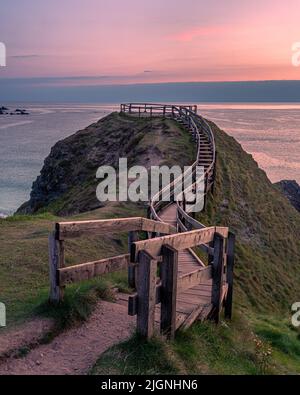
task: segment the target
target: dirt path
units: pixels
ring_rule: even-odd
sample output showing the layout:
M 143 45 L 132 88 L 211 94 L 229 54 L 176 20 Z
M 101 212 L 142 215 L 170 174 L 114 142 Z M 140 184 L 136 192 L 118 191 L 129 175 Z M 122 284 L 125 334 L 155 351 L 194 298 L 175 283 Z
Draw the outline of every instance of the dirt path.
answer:
M 8 330 L 4 332 L 0 332 L 0 364 L 2 359 L 9 355 L 15 355 L 21 348 L 32 347 L 37 344 L 48 332 L 52 331 L 54 327 L 54 322 L 50 319 L 46 319 L 38 318 L 25 323 L 19 327 Z
M 98 305 L 88 321 L 79 327 L 67 331 L 58 336 L 49 344 L 41 345 L 34 349 L 23 358 L 11 358 L 0 363 L 0 375 L 55 375 L 62 374 L 66 375 L 83 374 L 87 373 L 97 360 L 101 354 L 113 345 L 127 339 L 133 332 L 135 325 L 135 319 L 128 316 L 126 306 L 101 301 Z

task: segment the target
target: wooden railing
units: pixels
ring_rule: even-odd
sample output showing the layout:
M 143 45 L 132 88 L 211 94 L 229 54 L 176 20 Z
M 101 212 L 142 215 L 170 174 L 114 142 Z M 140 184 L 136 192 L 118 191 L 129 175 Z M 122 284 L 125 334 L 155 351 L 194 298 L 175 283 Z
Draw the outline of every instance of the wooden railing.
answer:
M 224 298 L 225 314 L 226 318 L 231 318 L 232 312 L 233 277 L 235 235 L 226 229 L 226 235 L 220 233 L 220 228 L 216 228 L 212 237 L 212 228 L 208 228 L 193 217 L 187 209 L 185 199 L 180 199 L 174 193 L 171 197 L 171 202 L 164 202 L 162 198 L 165 191 L 175 191 L 177 184 L 182 183 L 182 180 L 185 175 L 191 175 L 194 181 L 191 186 L 183 191 L 183 198 L 190 191 L 195 191 L 196 185 L 203 181 L 205 186 L 203 197 L 204 201 L 203 208 L 205 208 L 209 192 L 213 190 L 216 172 L 216 163 L 217 153 L 214 135 L 210 126 L 204 118 L 197 114 L 197 106 L 173 105 L 138 103 L 121 104 L 121 112 L 128 113 L 139 117 L 146 116 L 152 117 L 156 116 L 170 118 L 184 125 L 191 134 L 196 144 L 197 150 L 195 161 L 185 173 L 161 190 L 154 196 L 150 202 L 150 213 L 149 217 L 159 222 L 163 222 L 159 214 L 166 206 L 176 203 L 177 207 L 177 217 L 176 219 L 178 232 L 185 232 L 185 236 L 181 235 L 163 239 L 168 240 L 167 247 L 172 249 L 174 245 L 169 245 L 171 240 L 176 240 L 180 242 L 191 236 L 195 238 L 193 243 L 189 244 L 184 244 L 185 248 L 189 248 L 191 253 L 193 253 L 193 248 L 200 247 L 208 254 L 208 267 L 201 269 L 203 273 L 210 270 L 210 265 L 212 265 L 214 273 L 224 273 L 227 290 L 226 298 Z M 202 160 L 201 149 L 204 143 L 203 136 L 205 136 L 206 144 L 209 143 L 211 155 L 211 162 L 200 179 L 196 179 L 195 169 L 200 166 Z M 160 242 L 155 240 L 145 243 L 137 243 L 136 246 L 143 249 L 139 252 L 146 252 L 155 255 L 158 251 L 155 249 L 157 245 L 161 247 Z M 217 322 L 219 319 L 220 309 L 216 309 L 216 305 L 220 303 L 221 298 L 214 285 L 212 296 L 214 302 L 215 318 Z M 221 243 L 224 250 L 221 258 L 219 249 Z M 138 255 L 135 252 L 131 260 L 138 259 Z M 207 230 L 211 237 L 205 238 Z M 146 332 L 146 328 L 140 328 L 142 332 Z M 169 331 L 174 332 L 174 326 Z M 169 280 L 165 279 L 165 282 L 176 280 Z M 156 296 L 156 302 L 160 299 Z M 152 326 L 148 331 L 152 332 Z M 136 302 L 132 301 L 134 307 Z M 202 240 L 197 240 L 198 236 Z M 144 313 L 148 309 L 143 309 Z M 172 314 L 176 313 L 172 309 Z
M 127 104 L 121 104 L 121 112 L 127 113 L 138 116 L 155 116 L 171 118 L 182 123 L 192 135 L 197 147 L 196 160 L 184 174 L 162 189 L 153 197 L 150 203 L 150 218 L 160 221 L 159 211 L 170 203 L 162 201 L 163 193 L 169 190 L 174 191 L 177 184 L 181 183 L 183 179 L 186 175 L 190 175 L 195 178 L 196 174 L 196 169 L 201 163 L 201 150 L 202 144 L 201 136 L 205 135 L 211 146 L 212 158 L 210 165 L 201 177 L 201 179 L 195 179 L 190 187 L 183 191 L 183 195 L 194 189 L 201 181 L 204 182 L 205 188 L 203 199 L 206 200 L 209 192 L 213 187 L 215 175 L 216 157 L 216 147 L 214 135 L 209 125 L 205 119 L 197 114 L 197 106 L 153 104 L 154 103 L 131 103 Z M 180 216 L 182 210 L 181 203 L 177 201 L 179 218 L 178 224 L 181 229 Z M 176 202 L 178 198 L 173 195 L 171 199 Z M 186 211 L 184 212 L 190 217 Z M 187 217 L 184 221 L 188 221 Z
M 173 226 L 144 218 L 139 217 L 137 218 L 113 219 L 106 220 L 65 222 L 56 223 L 54 232 L 49 235 L 49 256 L 50 278 L 50 301 L 56 303 L 62 301 L 64 296 L 64 289 L 66 285 L 104 275 L 105 274 L 122 270 L 129 268 L 129 283 L 134 284 L 135 271 L 131 269 L 130 258 L 130 253 L 92 262 L 83 263 L 78 265 L 65 267 L 65 241 L 69 239 L 83 236 L 98 235 L 105 235 L 113 233 L 117 233 L 128 232 L 129 250 L 133 241 L 138 240 L 138 232 L 145 232 L 155 234 L 169 234 L 176 233 L 176 229 Z
M 219 323 L 221 309 L 224 303 L 226 317 L 231 319 L 233 275 L 233 245 L 228 228 L 212 227 L 189 232 L 176 234 L 132 243 L 130 261 L 138 267 L 136 282 L 137 292 L 129 298 L 129 315 L 137 316 L 137 331 L 148 339 L 154 334 L 156 307 L 160 303 L 160 332 L 170 338 L 174 338 L 175 332 L 180 327 L 187 328 L 196 320 L 203 306 L 197 306 L 189 316 L 178 314 L 176 310 L 177 295 L 202 283 L 212 280 L 211 306 L 208 306 L 210 318 Z M 193 272 L 178 276 L 178 253 L 183 250 L 213 243 L 213 248 L 210 253 L 211 257 L 210 264 L 206 267 L 201 267 Z
M 206 227 L 190 215 L 184 202 L 180 202 L 174 193 L 172 204 L 177 204 L 177 227 L 164 223 L 160 217 L 160 212 L 168 203 L 162 201 L 164 188 L 150 201 L 150 220 L 142 217 L 91 221 L 58 222 L 49 238 L 50 290 L 50 300 L 55 303 L 63 301 L 64 290 L 67 285 L 124 269 L 128 269 L 128 284 L 137 291 L 129 299 L 129 315 L 137 315 L 137 328 L 139 333 L 148 338 L 153 335 L 157 305 L 160 304 L 160 330 L 169 338 L 173 338 L 176 330 L 180 327 L 188 327 L 199 315 L 199 306 L 188 316 L 176 313 L 176 298 L 177 294 L 193 287 L 203 281 L 212 280 L 212 309 L 209 305 L 209 315 L 218 323 L 222 304 L 225 308 L 225 317 L 231 318 L 232 308 L 234 250 L 235 236 L 225 227 Z M 135 116 L 170 117 L 187 127 L 197 145 L 196 161 L 189 167 L 189 172 L 194 175 L 196 167 L 201 163 L 201 142 L 204 134 L 212 149 L 212 160 L 204 175 L 206 198 L 214 183 L 216 159 L 216 148 L 213 133 L 207 122 L 197 114 L 197 106 L 181 106 L 158 104 L 133 103 L 121 105 L 121 111 Z M 71 238 L 92 235 L 106 235 L 110 233 L 123 233 L 128 232 L 128 253 L 123 255 L 67 267 L 65 263 L 65 242 Z M 208 254 L 208 265 L 199 265 L 199 269 L 178 277 L 178 252 L 191 249 L 200 247 Z M 166 187 L 174 191 L 181 177 Z M 140 231 L 146 232 L 148 240 L 139 240 Z M 193 188 L 199 180 L 194 181 Z

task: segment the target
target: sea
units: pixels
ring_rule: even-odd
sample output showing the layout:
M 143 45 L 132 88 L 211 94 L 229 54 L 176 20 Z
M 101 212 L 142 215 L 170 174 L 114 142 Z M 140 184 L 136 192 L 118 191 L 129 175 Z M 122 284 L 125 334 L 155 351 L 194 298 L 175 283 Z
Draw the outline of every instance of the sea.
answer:
M 112 112 L 120 110 L 118 104 L 56 104 L 0 103 L 0 107 L 3 105 L 13 111 L 18 108 L 27 110 L 30 115 L 0 115 L 0 217 L 11 216 L 21 204 L 29 199 L 32 183 L 39 174 L 45 159 L 56 142 L 95 122 Z M 265 171 L 272 182 L 287 179 L 296 180 L 300 185 L 300 103 L 278 103 L 274 104 L 260 103 L 203 104 L 198 103 L 198 112 L 205 117 L 215 122 L 218 126 L 237 139 L 246 151 L 252 155 L 259 165 Z

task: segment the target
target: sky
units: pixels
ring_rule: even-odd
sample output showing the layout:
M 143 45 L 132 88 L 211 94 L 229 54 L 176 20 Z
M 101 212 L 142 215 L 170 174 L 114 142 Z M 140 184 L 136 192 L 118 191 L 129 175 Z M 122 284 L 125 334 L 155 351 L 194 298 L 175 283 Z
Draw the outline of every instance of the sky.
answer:
M 300 41 L 299 19 L 300 15 L 300 0 L 179 0 L 53 0 L 48 2 L 39 0 L 9 0 L 0 2 L 0 39 L 7 47 L 7 67 L 0 67 L 0 79 L 16 79 L 39 78 L 39 84 L 60 87 L 84 85 L 91 86 L 121 84 L 210 81 L 300 80 L 300 67 L 294 67 L 291 61 L 293 43 Z

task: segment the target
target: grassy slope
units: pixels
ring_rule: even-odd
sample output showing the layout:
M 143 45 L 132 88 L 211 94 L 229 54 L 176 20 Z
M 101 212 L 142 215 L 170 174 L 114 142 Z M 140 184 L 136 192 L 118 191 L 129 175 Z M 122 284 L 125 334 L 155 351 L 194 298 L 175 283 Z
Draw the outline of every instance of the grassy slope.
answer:
M 169 344 L 156 339 L 147 344 L 136 337 L 113 348 L 103 355 L 93 370 L 93 374 L 118 373 L 169 373 L 258 374 L 267 371 L 283 373 L 300 372 L 300 350 L 299 333 L 289 325 L 289 311 L 291 303 L 297 299 L 299 244 L 296 237 L 299 232 L 299 220 L 296 213 L 270 184 L 264 173 L 260 171 L 250 156 L 246 155 L 235 141 L 215 128 L 219 153 L 217 185 L 214 201 L 209 203 L 207 213 L 200 218 L 209 225 L 217 223 L 228 225 L 236 232 L 238 237 L 234 320 L 217 328 L 212 323 L 198 324 L 185 333 L 178 335 L 175 342 Z M 0 221 L 0 278 L 1 300 L 7 304 L 9 324 L 36 314 L 36 308 L 47 299 L 48 281 L 47 236 L 57 218 L 47 213 L 39 216 L 18 217 Z M 192 149 L 188 139 L 179 129 L 175 128 L 175 137 L 162 138 L 155 125 L 149 125 L 148 131 L 140 141 L 136 154 L 147 156 L 146 152 L 152 150 L 154 145 L 159 144 L 164 163 L 186 163 L 182 152 L 187 152 L 188 162 L 192 156 Z M 72 264 L 126 251 L 126 235 L 71 241 L 67 242 L 67 263 Z M 110 297 L 102 279 L 68 288 L 65 308 L 68 315 L 75 299 L 78 306 L 78 297 L 92 306 L 98 296 Z M 130 205 L 110 205 L 101 209 L 74 217 L 78 219 L 119 217 L 141 215 L 145 213 L 144 208 Z M 121 274 L 105 280 L 114 286 L 126 287 L 126 274 Z M 270 343 L 273 350 L 272 356 L 265 359 L 263 353 Z M 257 347 L 254 340 L 257 336 L 264 341 L 263 345 Z M 55 210 L 55 204 L 46 209 Z M 270 232 L 273 227 L 278 230 L 274 233 Z M 83 308 L 83 318 L 88 312 Z M 278 246 L 282 252 L 275 252 Z M 171 146 L 171 154 L 166 153 Z
M 237 234 L 236 265 L 236 272 L 237 298 L 238 303 L 246 308 L 250 306 L 260 311 L 272 311 L 289 314 L 290 306 L 299 298 L 300 266 L 300 215 L 278 191 L 272 185 L 265 174 L 257 165 L 252 156 L 245 153 L 237 142 L 212 124 L 217 139 L 218 161 L 216 187 L 214 198 L 210 199 L 206 213 L 200 217 L 205 224 L 221 224 L 229 227 Z
M 119 373 L 166 373 L 259 374 L 268 372 L 273 373 L 300 373 L 300 332 L 290 325 L 290 309 L 292 304 L 299 299 L 300 265 L 300 216 L 271 184 L 263 171 L 259 169 L 251 156 L 245 153 L 237 142 L 212 124 L 216 137 L 218 153 L 218 161 L 216 187 L 214 197 L 210 197 L 206 213 L 198 216 L 207 225 L 221 224 L 229 226 L 237 235 L 235 282 L 234 317 L 232 322 L 223 323 L 218 329 L 212 323 L 196 324 L 186 333 L 178 335 L 175 342 L 168 344 L 157 339 L 149 343 L 144 343 L 135 338 L 108 351 L 93 369 L 92 374 Z M 270 346 L 272 350 L 272 355 L 264 356 Z
M 54 214 L 64 208 L 69 210 L 73 199 L 79 199 L 87 204 L 91 195 L 95 196 L 96 181 L 94 168 L 86 176 L 91 180 L 94 188 L 86 194 L 82 194 L 82 183 L 73 181 L 72 193 L 68 192 L 61 198 L 40 210 L 40 214 L 33 216 L 15 216 L 4 220 L 0 218 L 0 301 L 6 303 L 8 326 L 37 313 L 37 307 L 46 301 L 48 296 L 48 233 L 54 229 L 54 222 L 64 219 Z M 118 114 L 113 114 L 100 122 L 103 133 L 97 137 L 93 136 L 93 145 L 98 145 L 106 139 L 106 143 L 111 140 L 113 129 L 118 131 L 118 127 L 125 124 L 130 132 L 130 125 L 135 123 L 135 148 L 128 157 L 130 163 L 137 164 L 141 157 L 147 158 L 152 152 L 155 147 L 159 147 L 155 152 L 155 165 L 180 163 L 185 164 L 186 159 L 190 164 L 194 156 L 192 145 L 187 134 L 172 121 L 151 120 L 147 119 L 141 120 L 129 118 Z M 127 235 L 107 235 L 66 241 L 66 265 L 77 264 L 127 252 Z M 85 317 L 90 303 L 95 301 L 95 296 L 102 294 L 106 284 L 102 279 L 67 287 L 67 298 L 65 306 L 61 306 L 62 316 L 66 315 L 66 309 L 73 310 L 77 304 L 82 312 L 74 311 L 75 316 L 79 313 Z M 146 216 L 146 207 L 128 203 L 124 204 L 110 203 L 100 209 L 70 217 L 75 220 L 90 219 L 101 219 L 119 217 Z M 126 281 L 127 277 L 126 272 L 107 277 L 105 282 L 123 289 L 127 287 Z M 117 157 L 121 152 L 122 146 L 117 144 L 111 153 Z M 92 290 L 92 298 L 88 297 L 84 306 L 80 306 L 80 299 L 84 298 Z M 88 127 L 84 133 L 85 137 L 89 130 L 94 128 Z M 108 132 L 106 137 L 105 132 L 106 125 Z M 82 163 L 83 171 L 87 170 Z M 184 157 L 181 152 L 187 152 Z

